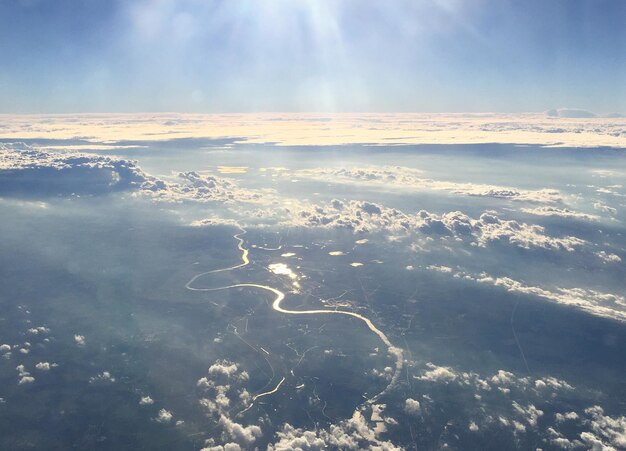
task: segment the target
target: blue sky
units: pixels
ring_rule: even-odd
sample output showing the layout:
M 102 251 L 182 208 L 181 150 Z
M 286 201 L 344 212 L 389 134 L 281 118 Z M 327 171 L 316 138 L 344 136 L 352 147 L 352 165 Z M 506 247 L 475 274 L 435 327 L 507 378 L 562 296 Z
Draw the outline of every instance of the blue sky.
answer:
M 0 111 L 8 113 L 37 112 L 168 111 L 195 112 L 272 111 L 538 111 L 560 107 L 584 108 L 601 113 L 626 110 L 626 2 L 621 0 L 471 0 L 151 0 L 129 1 L 107 0 L 0 0 Z

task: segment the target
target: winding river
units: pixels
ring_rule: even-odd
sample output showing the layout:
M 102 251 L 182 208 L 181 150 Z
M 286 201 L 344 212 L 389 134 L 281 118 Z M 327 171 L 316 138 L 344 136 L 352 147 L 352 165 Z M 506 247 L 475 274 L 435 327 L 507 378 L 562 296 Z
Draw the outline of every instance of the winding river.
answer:
M 241 253 L 241 263 L 230 267 L 222 268 L 204 272 L 196 275 L 189 280 L 185 286 L 188 290 L 206 292 L 224 290 L 235 288 L 254 288 L 270 292 L 275 296 L 272 306 L 273 310 L 280 313 L 291 315 L 341 315 L 356 318 L 360 320 L 375 334 L 376 334 L 387 348 L 389 353 L 395 357 L 395 370 L 391 380 L 384 390 L 366 401 L 369 403 L 373 403 L 396 385 L 399 378 L 403 365 L 403 353 L 401 349 L 393 345 L 386 335 L 374 325 L 370 319 L 357 313 L 349 311 L 316 309 L 312 310 L 289 310 L 281 305 L 285 297 L 285 293 L 273 287 L 265 285 L 250 283 L 240 283 L 226 286 L 210 288 L 200 288 L 192 286 L 196 280 L 206 275 L 229 271 L 244 267 L 250 264 L 248 249 L 244 245 L 244 239 L 241 237 L 247 232 L 244 228 L 238 225 L 240 232 L 232 236 L 239 242 L 237 246 Z M 254 396 L 255 401 L 259 397 L 275 393 L 279 389 L 285 379 L 284 376 L 277 386 L 273 390 Z

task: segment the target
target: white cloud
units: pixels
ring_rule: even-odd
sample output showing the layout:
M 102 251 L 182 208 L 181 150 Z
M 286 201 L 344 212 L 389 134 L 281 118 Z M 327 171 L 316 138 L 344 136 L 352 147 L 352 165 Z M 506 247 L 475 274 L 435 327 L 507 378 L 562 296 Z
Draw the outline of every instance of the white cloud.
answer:
M 208 368 L 208 373 L 213 376 L 220 375 L 224 376 L 228 378 L 236 374 L 238 370 L 238 365 L 232 362 L 225 360 L 219 361 L 219 360 Z
M 558 287 L 550 289 L 527 285 L 521 282 L 508 277 L 495 277 L 486 273 L 472 274 L 457 270 L 452 276 L 459 279 L 468 280 L 503 288 L 510 292 L 536 296 L 562 304 L 574 307 L 592 314 L 622 321 L 626 321 L 626 298 L 621 295 L 596 291 L 591 289 L 577 288 L 566 288 Z
M 49 371 L 50 369 L 59 366 L 55 363 L 44 362 L 40 362 L 35 365 L 36 370 L 37 369 L 43 371 Z
M 430 368 L 417 378 L 421 380 L 435 382 L 448 382 L 453 381 L 457 378 L 457 374 L 449 367 L 444 367 L 435 365 L 429 362 L 425 365 Z
M 221 409 L 227 409 L 230 405 L 230 399 L 223 393 L 218 393 L 216 396 L 215 401 L 216 405 Z
M 38 326 L 40 327 L 36 327 L 28 329 L 28 333 L 35 335 L 42 333 L 42 334 L 51 332 L 50 331 L 50 329 L 43 326 Z
M 253 398 L 247 390 L 240 385 L 249 379 L 248 373 L 241 370 L 238 364 L 227 360 L 217 360 L 207 369 L 208 377 L 202 377 L 197 382 L 197 386 L 202 390 L 202 397 L 197 401 L 212 419 L 217 420 L 218 424 L 222 430 L 222 441 L 227 444 L 221 445 L 216 445 L 214 439 L 206 443 L 215 449 L 236 449 L 234 442 L 244 449 L 251 449 L 248 447 L 263 435 L 260 427 L 255 425 L 244 426 L 231 419 L 231 413 L 245 410 L 251 407 Z
M 339 168 L 333 169 L 319 168 L 296 171 L 295 175 L 300 178 L 306 178 L 334 183 L 351 183 L 381 186 L 414 191 L 419 190 L 425 190 L 444 191 L 459 195 L 479 197 L 487 197 L 527 202 L 550 203 L 557 203 L 563 200 L 562 194 L 557 190 L 551 189 L 529 190 L 493 185 L 443 181 L 424 178 L 419 170 L 406 167 L 364 167 L 362 168 Z
M 468 223 L 476 231 L 477 241 L 482 247 L 487 243 L 493 241 L 507 242 L 522 248 L 539 248 L 572 251 L 576 248 L 585 244 L 585 241 L 572 236 L 558 237 L 552 237 L 545 234 L 545 229 L 541 226 L 522 223 L 512 220 L 502 220 L 494 212 L 486 212 L 482 214 L 478 220 L 471 220 L 461 213 L 457 212 L 452 214 L 444 215 L 448 223 L 453 227 L 466 227 Z
M 274 444 L 268 446 L 268 451 L 291 450 L 312 450 L 335 449 L 350 450 L 373 449 L 388 451 L 398 451 L 403 449 L 388 441 L 383 441 L 377 438 L 377 432 L 369 424 L 361 412 L 355 411 L 353 417 L 337 424 L 331 424 L 328 429 L 319 429 L 312 431 L 297 428 L 285 423 L 280 431 L 275 434 L 278 439 Z
M 599 438 L 592 433 L 585 431 L 580 434 L 580 437 L 586 449 L 594 451 L 617 451 L 613 447 L 609 447 L 604 444 Z
M 112 383 L 116 381 L 116 380 L 111 374 L 109 371 L 104 371 L 89 379 L 89 382 L 92 383 L 107 382 Z
M 74 335 L 74 339 L 76 344 L 80 346 L 84 346 L 86 342 L 85 339 L 85 337 L 81 335 Z
M 172 421 L 173 417 L 172 413 L 164 408 L 159 410 L 158 415 L 154 420 L 160 423 L 168 423 Z
M 231 420 L 230 418 L 224 415 L 220 415 L 219 424 L 228 438 L 245 447 L 250 447 L 258 438 L 262 436 L 262 431 L 260 427 L 256 425 L 244 426 Z
M 609 206 L 601 202 L 595 202 L 593 205 L 594 208 L 605 213 L 607 213 L 611 215 L 615 215 L 617 211 L 617 209 Z
M 543 411 L 536 408 L 533 404 L 529 404 L 525 407 L 513 401 L 512 405 L 514 410 L 521 416 L 522 416 L 527 423 L 531 426 L 535 427 L 537 425 L 537 421 L 544 413 Z
M 356 233 L 383 231 L 388 233 L 408 235 L 414 233 L 435 237 L 448 237 L 485 247 L 491 243 L 507 244 L 527 249 L 561 250 L 571 252 L 587 243 L 583 240 L 572 236 L 554 237 L 546 234 L 543 227 L 511 220 L 501 219 L 495 212 L 489 211 L 482 213 L 478 219 L 474 219 L 459 211 L 455 211 L 439 215 L 422 210 L 412 216 L 396 209 L 365 201 L 347 201 L 335 200 L 326 205 L 303 206 L 292 212 L 288 225 L 297 226 L 352 230 Z
M 139 404 L 142 405 L 150 405 L 154 404 L 154 400 L 149 396 L 142 396 L 139 401 Z
M 595 255 L 604 263 L 618 263 L 622 261 L 621 257 L 615 254 L 608 253 L 605 251 L 599 251 L 601 252 L 596 252 Z
M 157 182 L 153 178 L 146 176 L 133 161 L 110 157 L 68 151 L 62 152 L 50 152 L 20 143 L 0 144 L 0 179 L 5 180 L 4 189 L 11 193 L 16 192 L 28 194 L 98 194 L 122 190 L 137 189 L 145 182 Z
M 563 414 L 559 413 L 556 413 L 555 418 L 558 423 L 568 421 L 574 421 L 579 419 L 579 415 L 575 412 L 574 411 L 570 411 Z
M 206 412 L 212 415 L 219 413 L 219 409 L 216 403 L 213 401 L 207 398 L 203 398 L 198 401 L 201 406 L 206 410 Z
M 589 417 L 589 423 L 596 437 L 587 436 L 590 442 L 600 442 L 604 448 L 612 446 L 616 449 L 626 449 L 626 416 L 613 417 L 605 414 L 603 409 L 599 406 L 594 406 L 585 410 L 585 414 Z M 581 439 L 587 443 L 587 442 L 581 434 Z
M 582 395 L 581 399 L 586 399 L 586 391 L 593 400 L 597 397 L 597 392 L 589 392 L 583 387 L 574 387 L 567 382 L 551 376 L 544 376 L 539 378 L 523 377 L 507 370 L 499 370 L 494 374 L 485 376 L 460 371 L 451 367 L 439 366 L 431 363 L 426 365 L 427 370 L 446 368 L 446 376 L 442 378 L 436 377 L 424 379 L 416 376 L 416 380 L 421 380 L 447 387 L 453 385 L 458 389 L 468 390 L 474 394 L 475 404 L 464 397 L 465 413 L 472 418 L 468 426 L 469 431 L 487 430 L 494 425 L 509 430 L 515 436 L 532 430 L 552 446 L 564 449 L 575 449 L 593 445 L 602 450 L 612 450 L 623 449 L 626 442 L 626 417 L 606 415 L 603 409 L 598 406 L 589 407 L 580 412 L 569 410 L 551 416 L 544 413 L 545 406 L 552 410 L 553 406 L 569 402 L 573 393 Z M 429 406 L 428 412 L 438 408 L 438 402 L 449 403 L 445 394 L 440 401 L 437 396 L 439 390 L 433 389 L 430 396 L 423 396 L 428 400 Z M 480 394 L 485 391 L 489 392 L 490 406 L 486 411 L 485 397 Z M 425 387 L 416 387 L 417 392 L 424 391 Z M 569 436 L 557 429 L 562 426 Z M 497 394 L 503 402 L 498 402 L 494 398 Z M 448 393 L 450 389 L 446 388 L 444 393 Z
M 225 203 L 246 202 L 267 204 L 273 202 L 272 189 L 258 190 L 241 189 L 234 180 L 195 172 L 183 172 L 178 174 L 178 178 L 183 183 L 167 182 L 148 175 L 141 170 L 135 161 L 70 151 L 52 152 L 18 143 L 16 144 L 0 144 L 0 180 L 7 182 L 2 185 L 9 193 L 16 192 L 31 194 L 103 194 L 116 191 L 133 191 L 140 195 L 145 195 L 156 200 L 170 201 L 227 202 Z M 26 179 L 23 173 L 33 173 Z
M 83 115 L 50 115 L 28 116 L 12 115 L 3 117 L 3 136 L 8 137 L 30 137 L 45 136 L 51 139 L 72 139 L 78 136 L 90 136 L 89 143 L 82 146 L 110 148 L 117 145 L 114 141 L 127 140 L 155 141 L 176 137 L 213 139 L 236 138 L 238 142 L 259 143 L 275 143 L 279 145 L 340 145 L 366 143 L 371 144 L 453 144 L 496 143 L 531 144 L 574 147 L 592 147 L 603 146 L 624 147 L 624 118 L 572 117 L 571 109 L 561 109 L 561 113 L 556 109 L 556 117 L 541 113 L 475 113 L 400 113 L 394 114 L 358 113 L 350 114 L 284 113 L 232 114 L 228 115 L 164 113 L 154 114 L 108 114 L 91 117 Z M 328 127 L 328 119 L 332 120 L 332 127 Z
M 535 388 L 542 390 L 548 388 L 552 390 L 572 390 L 574 389 L 570 384 L 565 381 L 558 379 L 554 377 L 543 377 L 535 381 Z
M 540 207 L 528 208 L 522 208 L 521 211 L 530 214 L 538 216 L 555 217 L 575 219 L 589 221 L 598 221 L 599 217 L 595 215 L 588 214 L 575 211 L 565 208 L 561 208 L 550 206 L 538 206 Z
M 29 384 L 34 382 L 35 380 L 35 378 L 31 376 L 22 376 L 19 381 L 18 384 L 19 385 Z
M 200 450 L 201 451 L 241 451 L 242 449 L 238 444 L 234 443 L 227 443 L 229 444 L 222 445 L 205 447 Z
M 418 415 L 421 410 L 420 402 L 411 398 L 407 398 L 405 402 L 404 411 L 409 414 L 412 415 Z
M 511 385 L 517 382 L 518 379 L 513 373 L 502 370 L 498 370 L 498 371 L 495 375 L 490 378 L 491 382 L 497 385 Z
M 454 270 L 450 267 L 441 265 L 430 265 L 426 268 L 433 271 L 434 271 L 451 274 Z M 410 268 L 413 269 L 413 267 Z
M 245 371 L 240 371 L 239 365 L 233 362 L 226 360 L 218 360 L 208 368 L 208 373 L 210 377 L 220 379 L 235 379 L 240 381 L 244 381 L 249 379 L 249 374 Z M 200 380 L 197 385 L 201 385 Z
M 230 226 L 238 226 L 238 222 L 236 220 L 227 218 L 203 218 L 205 219 L 195 220 L 188 224 L 192 227 L 207 227 L 227 225 Z
M 232 179 L 202 174 L 194 171 L 178 173 L 178 177 L 183 183 L 161 182 L 148 190 L 145 184 L 141 192 L 157 200 L 172 201 L 221 202 L 230 203 L 250 203 L 267 204 L 272 203 L 274 196 L 274 191 L 270 189 L 260 190 L 253 190 L 242 188 Z

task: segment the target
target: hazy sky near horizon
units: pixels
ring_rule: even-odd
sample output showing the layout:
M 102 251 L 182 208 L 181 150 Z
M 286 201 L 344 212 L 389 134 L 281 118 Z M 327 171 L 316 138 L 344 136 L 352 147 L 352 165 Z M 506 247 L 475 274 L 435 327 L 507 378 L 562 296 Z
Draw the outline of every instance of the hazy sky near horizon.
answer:
M 430 0 L 136 0 L 0 0 L 0 113 L 140 111 L 221 112 L 274 111 L 538 111 L 561 107 L 583 108 L 601 113 L 626 111 L 626 1 L 616 0 Z

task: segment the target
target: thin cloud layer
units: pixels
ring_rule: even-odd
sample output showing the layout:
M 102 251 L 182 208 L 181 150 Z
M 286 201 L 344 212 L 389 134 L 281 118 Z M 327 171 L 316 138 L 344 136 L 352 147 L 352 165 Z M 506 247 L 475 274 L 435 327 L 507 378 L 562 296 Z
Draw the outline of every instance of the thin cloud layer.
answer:
M 330 114 L 298 113 L 286 114 L 270 113 L 232 114 L 183 114 L 175 113 L 139 114 L 99 114 L 75 116 L 69 115 L 4 115 L 0 138 L 11 139 L 75 139 L 79 137 L 90 137 L 77 148 L 127 141 L 155 142 L 161 140 L 193 138 L 220 139 L 233 138 L 240 142 L 255 143 L 275 143 L 281 146 L 371 144 L 377 145 L 442 144 L 479 144 L 496 143 L 575 147 L 626 147 L 625 118 L 554 117 L 541 113 L 510 114 L 498 113 L 469 114 L 465 113 L 412 113 L 360 114 L 342 113 Z
M 609 318 L 621 321 L 626 321 L 626 299 L 622 295 L 597 291 L 592 289 L 556 287 L 551 289 L 528 285 L 524 283 L 509 277 L 496 277 L 486 273 L 476 274 L 467 273 L 463 271 L 453 271 L 448 267 L 429 266 L 427 269 L 448 274 L 455 278 L 472 281 L 503 288 L 509 292 L 535 296 L 553 301 L 560 304 L 572 306 L 597 316 Z
M 421 171 L 405 167 L 367 167 L 365 168 L 345 168 L 331 169 L 321 168 L 296 171 L 295 176 L 302 178 L 306 178 L 334 183 L 356 183 L 373 185 L 387 188 L 391 187 L 405 190 L 418 191 L 428 190 L 449 192 L 457 195 L 494 198 L 527 202 L 546 203 L 558 203 L 563 201 L 563 195 L 557 190 L 552 189 L 530 190 L 524 190 L 516 188 L 485 184 L 463 183 L 443 181 L 424 178 Z

